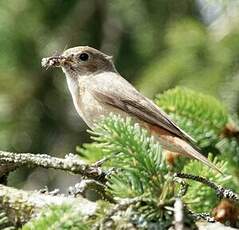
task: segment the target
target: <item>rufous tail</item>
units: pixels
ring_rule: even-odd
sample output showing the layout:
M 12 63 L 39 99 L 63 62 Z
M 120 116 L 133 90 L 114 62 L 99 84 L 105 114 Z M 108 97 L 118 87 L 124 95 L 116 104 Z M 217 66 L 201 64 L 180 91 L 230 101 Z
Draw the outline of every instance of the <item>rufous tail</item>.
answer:
M 208 166 L 208 167 L 213 169 L 222 174 L 224 173 L 216 166 L 211 162 L 204 156 L 192 146 L 184 141 L 184 140 L 177 138 L 177 142 L 178 148 L 180 145 L 180 149 L 179 153 L 180 153 L 187 156 L 197 160 Z

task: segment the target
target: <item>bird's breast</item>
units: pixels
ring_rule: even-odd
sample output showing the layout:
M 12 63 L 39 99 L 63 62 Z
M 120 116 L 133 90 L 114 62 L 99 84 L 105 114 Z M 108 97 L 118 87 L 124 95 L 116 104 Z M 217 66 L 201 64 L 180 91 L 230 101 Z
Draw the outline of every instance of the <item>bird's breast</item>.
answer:
M 89 127 L 92 128 L 96 122 L 100 120 L 104 117 L 107 116 L 111 113 L 118 114 L 124 117 L 128 115 L 127 114 L 121 110 L 118 109 L 110 105 L 104 103 L 96 99 L 91 93 L 91 92 L 86 89 L 85 89 L 78 99 L 77 104 L 77 110 L 78 112 Z
M 121 110 L 114 107 L 110 105 L 104 103 L 96 99 L 93 95 L 88 87 L 87 81 L 86 83 L 82 77 L 82 82 L 75 81 L 74 79 L 67 77 L 67 81 L 68 87 L 72 96 L 73 102 L 76 109 L 78 113 L 88 126 L 91 128 L 95 125 L 94 124 L 105 116 L 107 116 L 111 113 L 118 114 L 124 117 L 128 115 L 127 114 Z

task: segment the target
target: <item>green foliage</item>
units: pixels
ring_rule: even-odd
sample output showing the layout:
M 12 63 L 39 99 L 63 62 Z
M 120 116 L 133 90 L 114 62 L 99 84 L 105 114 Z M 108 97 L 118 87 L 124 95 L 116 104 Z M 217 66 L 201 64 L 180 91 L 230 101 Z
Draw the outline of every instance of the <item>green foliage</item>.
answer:
M 74 207 L 67 205 L 63 205 L 59 206 L 50 206 L 42 211 L 39 217 L 30 221 L 25 225 L 24 225 L 22 229 L 25 230 L 56 230 L 54 229 L 62 230 L 90 230 L 89 224 L 83 218 L 78 211 Z
M 162 193 L 165 183 L 167 180 L 167 174 L 168 170 L 160 146 L 152 137 L 150 138 L 146 130 L 140 128 L 138 124 L 133 124 L 130 118 L 125 119 L 113 115 L 104 119 L 102 123 L 98 124 L 92 133 L 95 141 L 100 144 L 104 151 L 113 154 L 111 160 L 111 165 L 119 170 L 117 174 L 111 177 L 109 181 L 111 191 L 115 196 L 124 197 L 133 197 L 142 195 L 155 197 Z
M 196 212 L 209 212 L 218 203 L 218 199 L 216 195 L 214 190 L 200 183 L 193 181 L 186 181 L 189 185 L 186 195 L 182 198 L 186 205 Z M 216 156 L 213 160 L 212 154 L 208 156 L 216 166 L 221 169 L 224 174 L 223 177 L 220 173 L 216 173 L 212 170 L 197 161 L 191 161 L 184 167 L 183 172 L 185 173 L 197 175 L 207 178 L 217 184 L 226 187 L 233 188 L 235 187 L 232 182 L 232 176 L 228 176 L 228 171 L 227 163 L 219 160 Z
M 194 138 L 196 139 L 201 147 L 206 147 L 214 144 L 220 139 L 220 135 L 225 127 L 229 120 L 229 116 L 224 106 L 220 103 L 214 98 L 197 92 L 189 89 L 180 87 L 175 87 L 177 88 L 167 91 L 161 95 L 157 95 L 155 100 L 156 104 L 160 107 L 173 118 L 175 122 Z

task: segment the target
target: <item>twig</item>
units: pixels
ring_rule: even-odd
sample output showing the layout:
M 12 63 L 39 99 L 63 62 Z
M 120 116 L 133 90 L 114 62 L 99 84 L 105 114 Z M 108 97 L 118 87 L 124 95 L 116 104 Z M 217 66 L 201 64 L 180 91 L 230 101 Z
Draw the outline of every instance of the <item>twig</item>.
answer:
M 175 230 L 183 230 L 184 228 L 184 210 L 183 212 L 184 206 L 180 198 L 176 198 L 174 205 L 174 224 Z
M 69 187 L 68 192 L 69 194 L 75 196 L 73 197 L 77 197 L 79 195 L 83 196 L 83 197 L 88 199 L 92 201 L 95 201 L 100 199 L 103 200 L 107 200 L 112 203 L 115 203 L 115 201 L 113 198 L 113 197 L 106 193 L 106 186 L 103 184 L 97 181 L 90 179 L 86 179 L 88 180 L 82 180 L 78 183 L 73 186 Z
M 44 154 L 18 153 L 14 153 L 10 152 L 0 151 L 0 164 L 4 164 L 1 168 L 6 164 L 16 168 L 17 167 L 24 166 L 30 168 L 39 166 L 45 168 L 49 168 L 58 169 L 81 175 L 87 178 L 93 179 L 99 181 L 103 183 L 106 181 L 105 177 L 106 173 L 100 168 L 95 166 L 91 166 L 86 164 L 72 154 L 67 155 L 65 158 L 54 157 Z
M 209 215 L 211 214 L 207 213 L 195 213 L 191 210 L 187 208 L 186 209 L 187 213 L 191 215 L 196 221 L 200 220 L 204 220 L 208 222 L 209 223 L 214 223 L 216 222 L 214 218 Z
M 102 166 L 105 162 L 109 161 L 112 157 L 112 155 L 108 156 L 107 156 L 99 160 L 92 165 L 93 166 L 98 167 Z
M 239 202 L 239 195 L 235 193 L 231 190 L 230 189 L 226 189 L 220 186 L 221 185 L 216 185 L 215 183 L 210 181 L 207 179 L 203 177 L 193 175 L 189 174 L 181 173 L 176 173 L 175 176 L 180 178 L 193 180 L 201 183 L 206 185 L 215 190 L 218 197 L 222 198 L 226 198 L 233 201 Z

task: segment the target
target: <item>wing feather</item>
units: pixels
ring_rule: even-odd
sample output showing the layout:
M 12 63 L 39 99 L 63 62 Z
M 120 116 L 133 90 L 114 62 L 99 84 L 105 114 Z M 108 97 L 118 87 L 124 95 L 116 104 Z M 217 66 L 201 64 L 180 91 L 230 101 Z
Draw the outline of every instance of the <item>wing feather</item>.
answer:
M 164 129 L 176 136 L 181 138 L 189 142 L 194 146 L 195 140 L 186 133 L 173 122 L 168 115 L 164 112 L 156 105 L 150 100 L 137 91 L 132 85 L 125 81 L 127 84 L 122 87 L 114 87 L 116 83 L 120 84 L 121 82 L 116 81 L 114 84 L 107 88 L 103 86 L 99 87 L 100 84 L 97 84 L 97 87 L 93 87 L 93 93 L 96 99 L 113 106 L 118 108 L 131 114 L 146 122 Z M 119 91 L 118 89 L 122 89 Z

